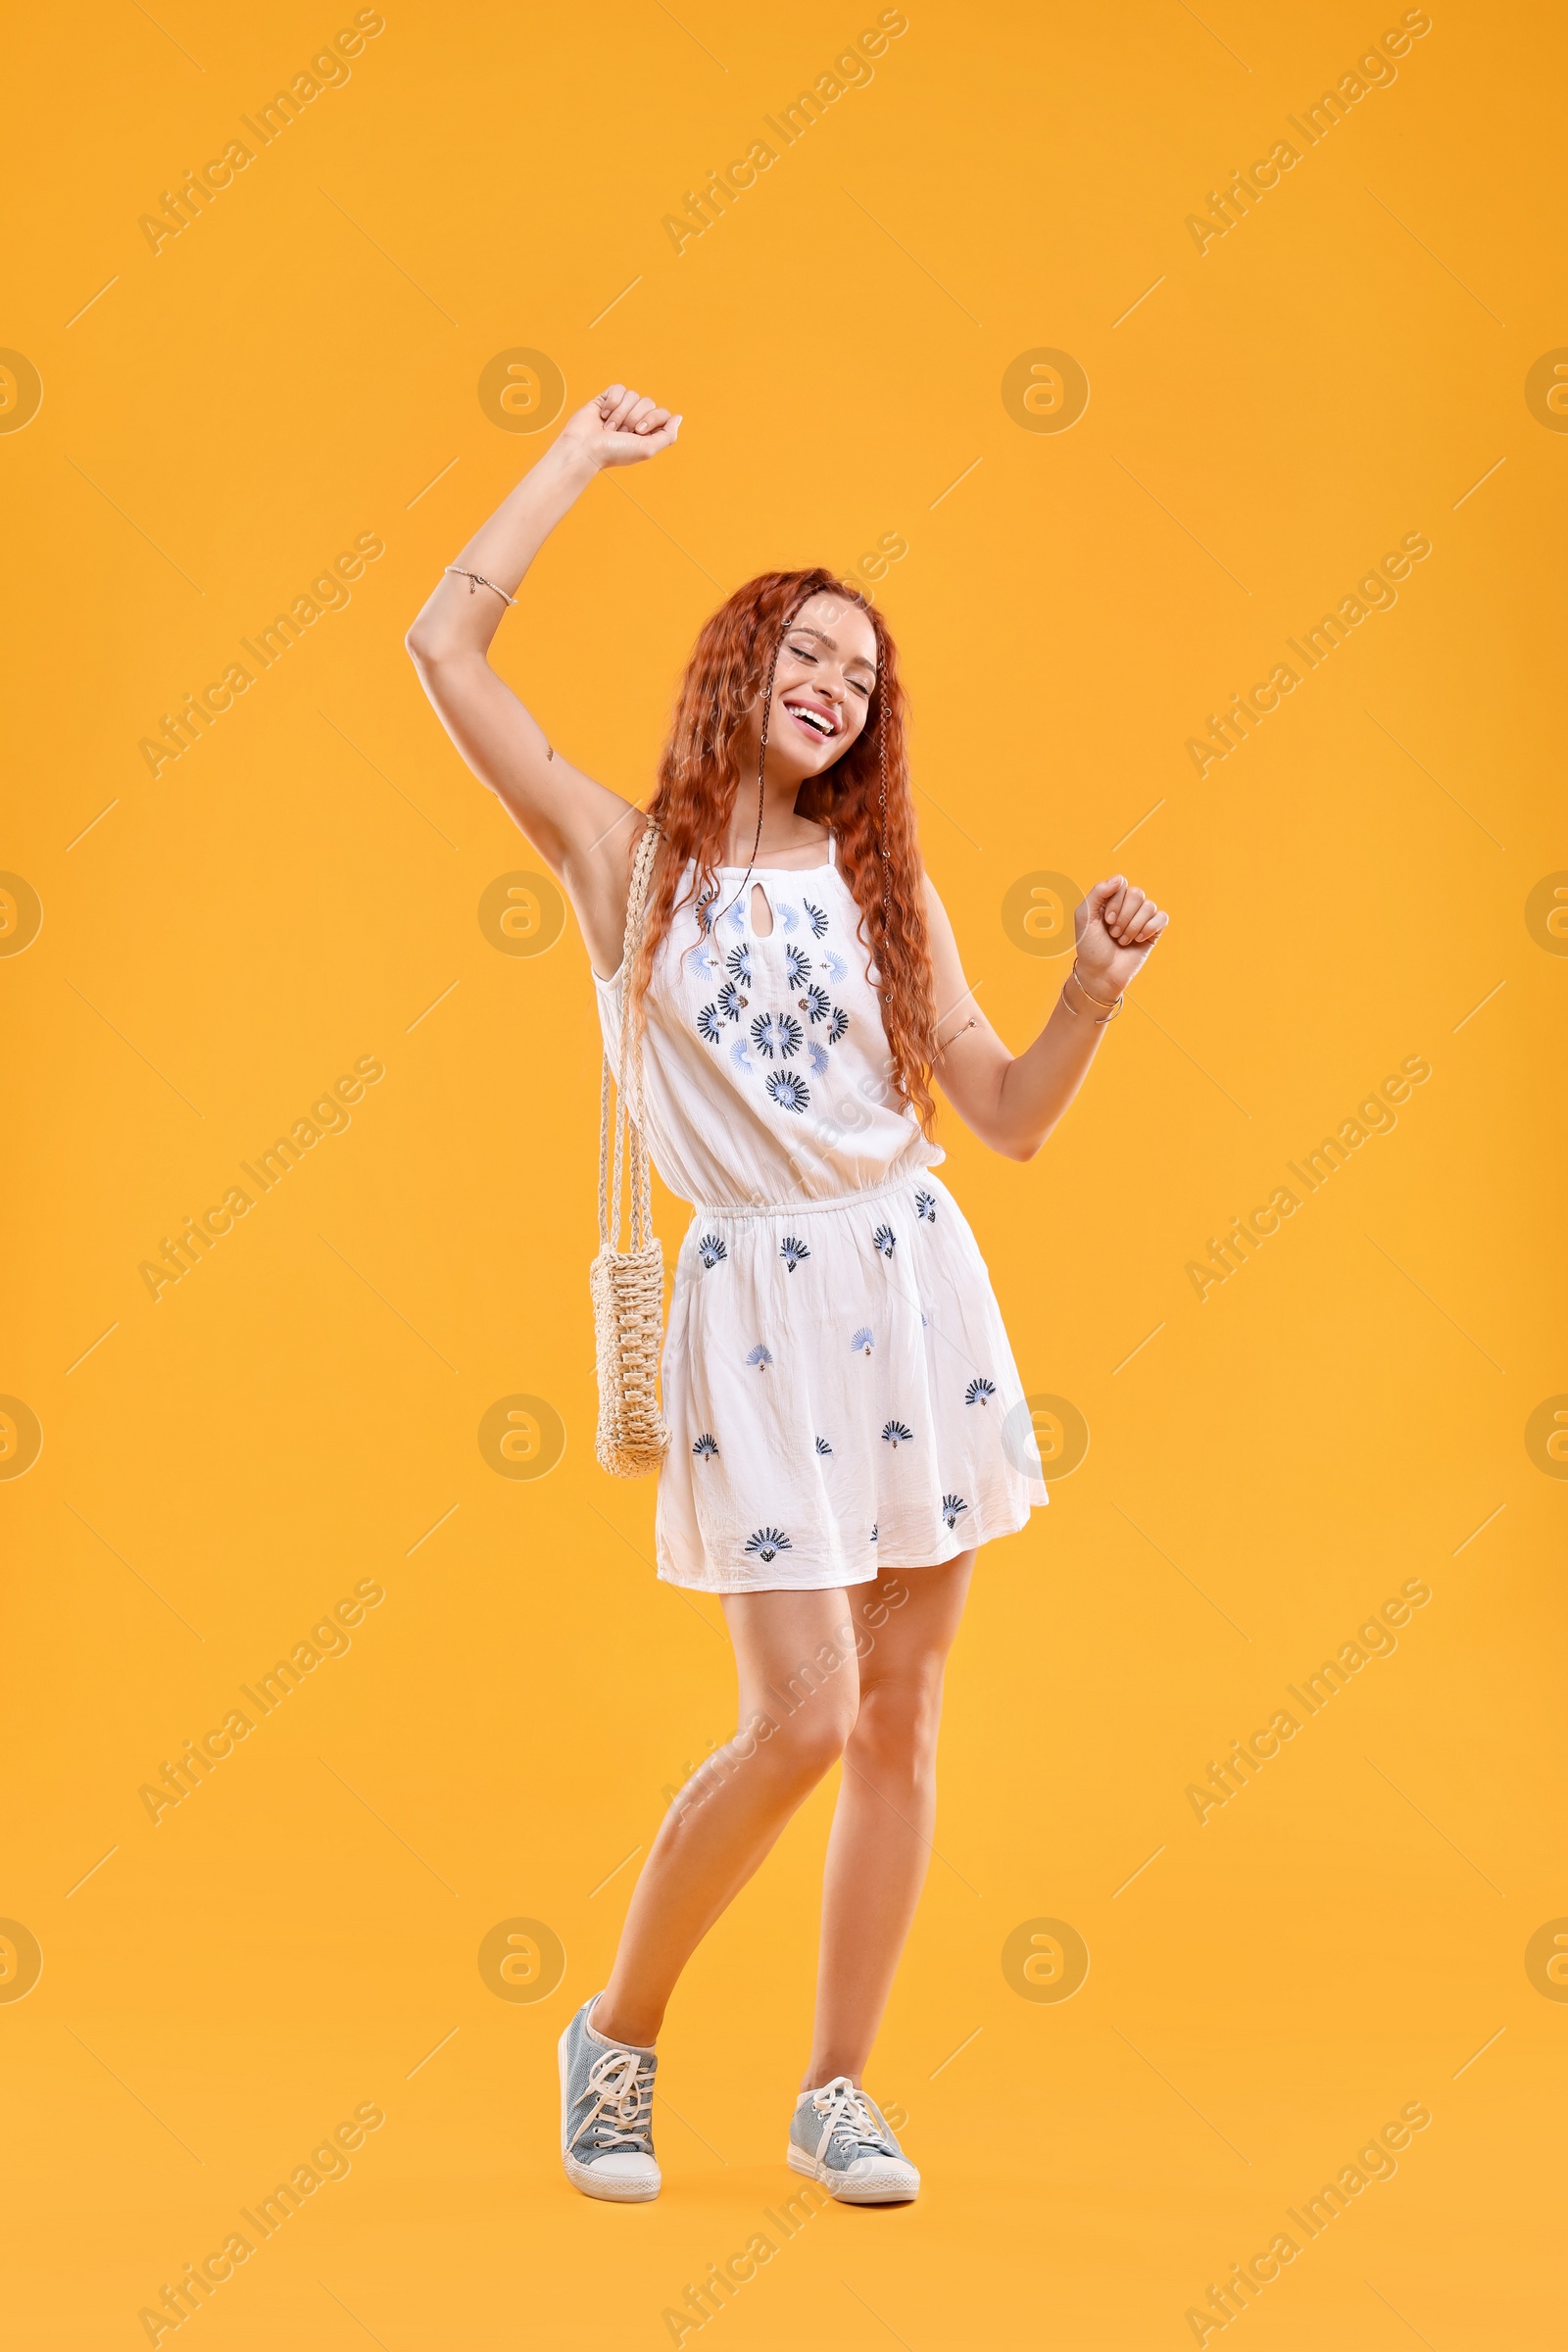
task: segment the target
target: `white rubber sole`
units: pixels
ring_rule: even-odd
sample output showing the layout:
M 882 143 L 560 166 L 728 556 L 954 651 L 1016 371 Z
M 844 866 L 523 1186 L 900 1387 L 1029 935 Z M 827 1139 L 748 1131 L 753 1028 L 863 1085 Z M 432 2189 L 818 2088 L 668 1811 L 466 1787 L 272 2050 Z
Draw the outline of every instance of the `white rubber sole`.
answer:
M 791 2141 L 787 2146 L 786 2160 L 790 2169 L 827 2187 L 836 2202 L 860 2204 L 911 2203 L 918 2196 L 920 2181 L 916 2169 L 908 2165 L 906 2173 L 862 2176 L 859 2181 L 851 2183 L 821 2161 L 812 2158 Z
M 661 2173 L 656 2170 L 652 2180 L 630 2180 L 604 2176 L 601 2166 L 583 2164 L 568 2153 L 563 2144 L 562 2161 L 567 2180 L 582 2193 L 600 2201 L 635 2203 L 653 2201 L 659 2194 L 662 2185 Z M 558 2043 L 558 2075 L 560 2082 L 564 2132 L 567 2107 L 567 2083 L 566 2035 L 564 2032 Z
M 568 2180 L 585 2195 L 601 2201 L 635 2203 L 653 2201 L 662 2190 L 662 2176 L 656 2175 L 652 2181 L 604 2179 L 602 2165 L 584 2165 L 564 2152 L 563 2163 Z

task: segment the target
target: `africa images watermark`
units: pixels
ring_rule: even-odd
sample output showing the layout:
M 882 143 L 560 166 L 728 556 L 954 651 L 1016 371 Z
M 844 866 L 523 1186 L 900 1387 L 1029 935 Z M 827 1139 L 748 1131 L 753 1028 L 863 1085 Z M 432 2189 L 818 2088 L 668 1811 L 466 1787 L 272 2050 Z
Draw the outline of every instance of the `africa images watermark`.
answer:
M 160 721 L 160 735 L 142 737 L 137 746 L 154 777 L 195 745 L 266 670 L 270 669 L 325 612 L 345 610 L 352 600 L 348 583 L 360 579 L 368 564 L 385 554 L 385 543 L 375 531 L 366 531 L 298 596 L 267 628 L 258 631 L 259 644 L 244 636 L 239 640 L 255 668 L 240 661 L 230 662 L 220 680 L 208 686 L 200 696 L 185 693 L 178 713 L 164 712 Z
M 353 1645 L 349 1634 L 363 1623 L 368 1609 L 378 1607 L 386 1598 L 385 1589 L 373 1579 L 364 1579 L 294 1648 L 268 1673 L 259 1677 L 259 1689 L 243 1685 L 238 1688 L 256 1715 L 231 1707 L 222 1724 L 205 1734 L 199 1742 L 187 1739 L 180 1758 L 164 1762 L 160 1785 L 142 1784 L 137 1792 L 155 1827 L 161 1825 L 164 1813 L 181 1804 L 256 1727 L 278 1707 L 324 1659 L 344 1657 Z
M 1300 2209 L 1285 2209 L 1301 2237 L 1280 2230 L 1267 2248 L 1246 2264 L 1233 2264 L 1226 2283 L 1209 2285 L 1205 2307 L 1190 2307 L 1185 2315 L 1199 2346 L 1243 2316 L 1266 2285 L 1275 2281 L 1311 2241 L 1319 2237 L 1373 2182 L 1391 2180 L 1398 2170 L 1396 2156 L 1410 2147 L 1413 2133 L 1427 2130 L 1434 2118 L 1425 2103 L 1412 2099 L 1347 2164 Z
M 1398 600 L 1394 582 L 1407 578 L 1413 562 L 1425 562 L 1433 545 L 1421 530 L 1404 534 L 1398 551 L 1390 554 L 1357 584 L 1357 593 L 1348 594 L 1306 635 L 1305 645 L 1291 637 L 1285 641 L 1303 665 L 1300 671 L 1285 661 L 1275 665 L 1267 681 L 1250 689 L 1250 697 L 1232 693 L 1229 708 L 1223 714 L 1211 711 L 1206 722 L 1211 739 L 1188 737 L 1186 747 L 1200 776 L 1242 745 L 1312 670 L 1319 668 L 1374 610 L 1391 610 Z
M 386 1068 L 374 1055 L 365 1055 L 294 1124 L 288 1136 L 280 1136 L 269 1150 L 259 1154 L 260 1167 L 245 1161 L 238 1163 L 256 1192 L 233 1184 L 222 1200 L 196 1217 L 187 1214 L 178 1237 L 163 1237 L 159 1260 L 143 1260 L 138 1269 L 155 1303 L 166 1289 L 182 1280 L 244 1216 L 325 1136 L 345 1133 L 352 1123 L 349 1107 L 364 1099 L 367 1086 L 380 1083 Z
M 229 140 L 221 155 L 197 171 L 186 170 L 178 188 L 161 192 L 162 214 L 143 214 L 137 222 L 154 255 L 195 221 L 257 157 L 286 131 L 307 106 L 327 89 L 342 88 L 352 76 L 348 59 L 360 56 L 368 40 L 385 30 L 385 19 L 368 7 L 358 12 L 352 26 L 342 29 L 311 59 L 309 69 L 295 74 L 287 89 L 279 89 L 269 104 L 257 108 L 260 122 L 243 114 L 239 119 L 257 146 L 238 136 Z
M 725 216 L 742 193 L 756 185 L 760 174 L 769 170 L 787 148 L 796 144 L 849 89 L 867 86 L 875 76 L 871 59 L 882 57 L 891 42 L 908 30 L 909 19 L 897 7 L 882 10 L 875 26 L 866 29 L 833 61 L 833 70 L 820 73 L 808 89 L 803 89 L 792 104 L 782 109 L 782 122 L 769 115 L 762 118 L 779 146 L 764 137 L 755 138 L 744 157 L 728 165 L 723 172 L 710 169 L 702 187 L 684 192 L 685 215 L 666 214 L 661 221 L 677 255 Z
M 1232 169 L 1229 187 L 1207 192 L 1211 216 L 1188 215 L 1185 222 L 1200 254 L 1245 220 L 1267 192 L 1280 184 L 1283 173 L 1294 170 L 1309 149 L 1320 144 L 1372 89 L 1392 87 L 1398 70 L 1391 60 L 1408 55 L 1414 38 L 1424 37 L 1432 28 L 1432 19 L 1420 8 L 1405 10 L 1399 27 L 1384 31 L 1381 48 L 1374 45 L 1356 61 L 1356 69 L 1343 74 L 1334 88 L 1325 90 L 1316 103 L 1304 109 L 1306 122 L 1290 115 L 1285 119 L 1304 143 L 1299 149 L 1289 138 L 1278 139 L 1268 156 L 1252 164 L 1247 173 Z
M 1302 1191 L 1282 1184 L 1276 1187 L 1268 1202 L 1244 1218 L 1233 1214 L 1225 1237 L 1208 1236 L 1206 1261 L 1189 1260 L 1185 1269 L 1200 1300 L 1240 1271 L 1263 1244 L 1283 1229 L 1283 1224 L 1335 1175 L 1373 1135 L 1392 1133 L 1398 1121 L 1395 1105 L 1408 1102 L 1414 1086 L 1425 1084 L 1432 1074 L 1432 1065 L 1418 1054 L 1403 1058 L 1399 1072 L 1390 1076 L 1356 1107 L 1355 1115 L 1342 1120 L 1336 1133 L 1304 1155 L 1304 1166 L 1293 1160 L 1285 1164 Z
M 754 2230 L 746 2245 L 722 2264 L 710 2263 L 702 2285 L 688 2284 L 682 2307 L 665 2307 L 661 2315 L 676 2347 L 722 2313 L 740 2285 L 750 2282 L 815 2213 L 830 2202 L 827 2192 L 810 2181 L 792 2196 L 781 2213 L 765 2208 L 761 2218 L 779 2232 L 777 2240 L 762 2230 Z
M 1209 1813 L 1230 1803 L 1299 1730 L 1328 1705 L 1372 1659 L 1392 1656 L 1398 1646 L 1395 1629 L 1403 1629 L 1411 1622 L 1413 1610 L 1426 1607 L 1433 1597 L 1432 1589 L 1419 1578 L 1404 1581 L 1397 1595 L 1390 1597 L 1314 1674 L 1302 1678 L 1306 1687 L 1285 1686 L 1301 1712 L 1299 1716 L 1288 1708 L 1278 1708 L 1266 1728 L 1253 1732 L 1247 1740 L 1233 1740 L 1226 1760 L 1210 1760 L 1206 1785 L 1190 1784 L 1185 1792 L 1201 1826 L 1206 1826 Z
M 186 2263 L 179 2283 L 164 2285 L 158 2306 L 143 2307 L 137 2315 L 153 2346 L 200 2312 L 219 2286 L 226 2281 L 322 2184 L 346 2179 L 352 2168 L 349 2158 L 363 2147 L 367 2133 L 380 2130 L 387 2117 L 374 2101 L 365 2101 L 356 2108 L 352 2118 L 340 2124 L 267 2198 L 259 2200 L 258 2210 L 238 2209 L 252 2235 L 234 2230 L 221 2247 L 199 2264 Z

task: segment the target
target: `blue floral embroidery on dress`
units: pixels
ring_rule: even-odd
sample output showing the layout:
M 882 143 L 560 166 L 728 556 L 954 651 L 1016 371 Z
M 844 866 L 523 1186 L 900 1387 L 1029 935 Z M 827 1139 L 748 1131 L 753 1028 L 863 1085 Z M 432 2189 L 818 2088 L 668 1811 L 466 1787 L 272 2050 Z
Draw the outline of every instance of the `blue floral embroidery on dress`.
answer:
M 716 1443 L 710 1434 L 705 1433 L 694 1442 L 691 1450 L 694 1456 L 705 1461 L 718 1457 L 718 1448 Z
M 799 1051 L 804 1033 L 801 1022 L 792 1014 L 768 1012 L 757 1015 L 751 1025 L 752 1038 L 758 1049 L 766 1058 L 771 1059 L 776 1054 L 780 1059 L 787 1059 Z
M 730 1048 L 730 1057 L 735 1066 L 744 1074 L 750 1074 L 755 1070 L 756 1066 L 751 1057 L 751 1051 L 748 1041 L 743 1035 L 735 1039 Z
M 896 1236 L 892 1228 L 885 1223 L 877 1227 L 873 1235 L 874 1246 L 883 1256 L 889 1260 L 893 1257 L 896 1247 Z
M 715 1004 L 710 1004 L 701 1008 L 697 1016 L 697 1029 L 704 1041 L 715 1045 L 721 1042 L 723 1025 Z
M 728 1252 L 724 1241 L 716 1234 L 709 1233 L 700 1237 L 697 1246 L 702 1264 L 706 1270 L 710 1270 L 717 1264 L 727 1258 Z
M 912 1443 L 912 1432 L 907 1425 L 896 1420 L 890 1420 L 883 1428 L 881 1438 L 896 1449 L 900 1444 Z
M 799 927 L 800 916 L 798 911 L 792 904 L 780 900 L 776 910 L 783 933 L 788 937 Z
M 802 1079 L 786 1073 L 775 1073 L 766 1080 L 766 1090 L 773 1102 L 781 1108 L 798 1113 L 804 1112 L 809 1102 L 809 1091 Z
M 816 1454 L 821 1457 L 832 1456 L 834 1448 L 821 1437 L 816 1437 L 814 1443 Z
M 739 1021 L 750 1001 L 733 982 L 726 982 L 718 993 L 717 1005 L 726 1021 Z
M 751 950 L 748 945 L 740 944 L 731 949 L 725 958 L 726 967 L 735 979 L 747 985 L 751 984 L 754 976 Z
M 793 1548 L 789 1536 L 775 1527 L 766 1527 L 754 1532 L 745 1544 L 745 1554 L 759 1558 L 764 1563 L 771 1562 L 779 1550 Z
M 943 1516 L 950 1531 L 955 1528 L 957 1515 L 967 1510 L 968 1506 L 964 1498 L 955 1494 L 945 1494 L 942 1499 Z
M 848 967 L 844 959 L 832 951 L 823 951 L 823 963 L 824 969 L 831 984 L 839 985 L 845 977 Z
M 799 1263 L 810 1257 L 810 1250 L 805 1242 L 792 1235 L 780 1240 L 779 1254 L 789 1272 L 793 1273 Z
M 877 1544 L 878 1540 L 879 1528 L 879 1524 L 873 1524 L 869 1537 L 869 1542 L 873 1544 Z
M 825 1074 L 829 1066 L 829 1059 L 826 1050 L 813 1040 L 808 1043 L 808 1056 L 813 1073 L 819 1076 Z
M 828 929 L 828 918 L 824 910 L 809 902 L 804 902 L 805 911 L 809 921 L 813 936 L 819 941 Z
M 862 1351 L 867 1357 L 871 1354 L 874 1345 L 874 1335 L 870 1327 L 860 1327 L 853 1334 L 850 1344 L 851 1351 Z
M 733 931 L 740 932 L 744 930 L 745 918 L 738 901 L 735 901 L 719 919 L 728 922 Z
M 918 1216 L 922 1221 L 935 1222 L 936 1214 L 936 1206 L 935 1196 L 922 1189 L 916 1192 L 914 1198 Z
M 820 986 L 813 985 L 808 987 L 798 1001 L 800 1009 L 807 1013 L 811 1023 L 815 1025 L 828 1018 L 832 1008 L 828 996 Z
M 968 1384 L 964 1394 L 964 1401 L 966 1405 L 980 1404 L 983 1408 L 997 1392 L 995 1384 L 985 1377 L 977 1377 Z
M 746 1362 L 749 1367 L 763 1369 L 774 1361 L 771 1351 L 763 1344 L 759 1343 L 751 1349 L 746 1358 Z
M 785 956 L 787 975 L 790 985 L 802 986 L 810 979 L 812 968 L 810 959 L 802 949 L 795 947 L 786 948 Z
M 831 1045 L 835 1045 L 843 1039 L 850 1025 L 850 1015 L 841 1007 L 834 1009 L 827 1035 L 827 1042 Z
M 683 960 L 703 974 L 715 973 L 720 969 L 719 958 L 706 940 L 700 940 L 686 952 Z

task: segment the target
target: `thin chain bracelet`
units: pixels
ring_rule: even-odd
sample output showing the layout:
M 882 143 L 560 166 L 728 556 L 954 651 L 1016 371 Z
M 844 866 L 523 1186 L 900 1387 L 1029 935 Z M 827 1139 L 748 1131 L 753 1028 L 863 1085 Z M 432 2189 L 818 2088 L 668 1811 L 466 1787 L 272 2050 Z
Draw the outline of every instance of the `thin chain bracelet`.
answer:
M 1123 1007 L 1124 992 L 1115 999 L 1102 1018 L 1092 1021 L 1094 1026 L 1105 1026 L 1117 1017 Z M 1095 998 L 1079 978 L 1074 964 L 1067 978 L 1077 982 L 1081 992 L 1091 1004 L 1103 1005 L 1106 1001 Z M 1083 1017 L 1071 1004 L 1066 995 L 1065 984 L 1059 1001 L 1072 1017 Z
M 470 596 L 474 593 L 477 585 L 484 585 L 498 594 L 509 608 L 514 607 L 517 600 L 484 575 L 457 566 L 448 566 L 447 573 L 467 578 L 470 583 L 469 592 Z

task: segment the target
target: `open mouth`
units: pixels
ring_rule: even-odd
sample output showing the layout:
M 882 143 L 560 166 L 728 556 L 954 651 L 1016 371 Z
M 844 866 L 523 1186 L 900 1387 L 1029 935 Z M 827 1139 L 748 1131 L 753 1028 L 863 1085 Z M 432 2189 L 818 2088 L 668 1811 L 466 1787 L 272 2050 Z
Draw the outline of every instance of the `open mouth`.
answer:
M 838 731 L 838 724 L 832 713 L 816 706 L 800 703 L 786 703 L 785 707 L 794 722 L 806 733 L 817 741 L 835 738 Z

